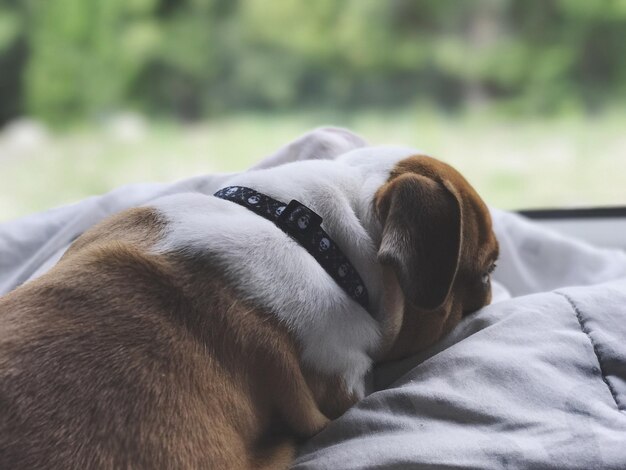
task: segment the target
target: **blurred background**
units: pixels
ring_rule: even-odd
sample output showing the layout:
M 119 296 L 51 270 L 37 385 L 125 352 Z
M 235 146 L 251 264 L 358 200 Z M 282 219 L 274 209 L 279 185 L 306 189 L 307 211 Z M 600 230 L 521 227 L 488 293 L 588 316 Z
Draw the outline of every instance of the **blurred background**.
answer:
M 0 0 L 0 221 L 74 201 L 130 182 L 169 181 L 201 173 L 241 170 L 307 130 L 325 124 L 349 127 L 375 144 L 391 143 L 415 146 L 458 167 L 492 205 L 507 209 L 626 204 L 626 0 L 314 0 Z

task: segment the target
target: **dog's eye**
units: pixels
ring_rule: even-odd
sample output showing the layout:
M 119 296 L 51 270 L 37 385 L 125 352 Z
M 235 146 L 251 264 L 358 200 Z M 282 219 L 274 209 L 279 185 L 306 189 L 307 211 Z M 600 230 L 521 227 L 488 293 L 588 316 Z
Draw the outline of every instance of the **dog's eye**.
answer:
M 484 274 L 483 273 L 482 280 L 483 284 L 488 284 L 490 280 L 490 276 L 496 268 L 496 263 L 493 263 Z

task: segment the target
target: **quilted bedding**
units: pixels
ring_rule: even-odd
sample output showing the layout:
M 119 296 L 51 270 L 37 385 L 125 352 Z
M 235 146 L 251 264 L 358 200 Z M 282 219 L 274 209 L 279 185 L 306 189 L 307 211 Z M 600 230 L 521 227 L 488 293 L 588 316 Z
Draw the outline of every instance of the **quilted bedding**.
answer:
M 452 333 L 430 350 L 403 361 L 380 366 L 373 372 L 371 394 L 302 447 L 294 469 L 441 469 L 445 468 L 626 469 L 626 253 L 595 248 L 548 231 L 510 213 L 493 210 L 494 226 L 501 245 L 501 258 L 495 274 L 495 298 L 493 304 L 466 318 Z M 212 192 L 228 175 L 208 175 L 194 178 L 170 185 L 133 185 L 69 206 L 0 225 L 0 295 L 51 267 L 77 235 L 105 216 L 165 194 L 186 191 Z

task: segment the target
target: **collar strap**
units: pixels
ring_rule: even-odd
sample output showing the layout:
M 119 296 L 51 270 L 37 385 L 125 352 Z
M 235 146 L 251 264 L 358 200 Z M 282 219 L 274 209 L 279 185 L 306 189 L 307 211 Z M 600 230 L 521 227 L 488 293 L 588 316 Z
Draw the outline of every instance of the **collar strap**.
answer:
M 348 295 L 367 310 L 368 306 L 368 295 L 365 285 L 355 268 L 328 234 L 321 228 L 322 218 L 309 208 L 294 199 L 288 204 L 277 200 L 249 188 L 240 186 L 230 186 L 222 189 L 215 193 L 216 197 L 236 203 L 269 220 L 291 237 L 307 250 L 334 280 Z

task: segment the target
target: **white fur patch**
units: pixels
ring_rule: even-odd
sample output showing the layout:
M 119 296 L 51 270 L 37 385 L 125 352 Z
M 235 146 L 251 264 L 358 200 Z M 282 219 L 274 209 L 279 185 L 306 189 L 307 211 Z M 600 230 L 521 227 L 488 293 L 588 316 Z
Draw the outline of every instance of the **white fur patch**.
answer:
M 318 372 L 341 375 L 349 389 L 362 396 L 364 389 L 363 377 L 373 363 L 371 358 L 381 344 L 379 320 L 382 314 L 382 279 L 376 251 L 380 242 L 381 228 L 372 211 L 372 202 L 375 191 L 387 180 L 390 171 L 397 161 L 416 153 L 410 149 L 369 147 L 352 151 L 333 161 L 303 161 L 237 175 L 222 186 L 246 186 L 285 202 L 296 199 L 323 217 L 323 227 L 341 248 L 363 279 L 369 292 L 371 311 L 367 312 L 344 292 L 307 251 L 271 222 L 241 206 L 215 197 L 194 193 L 167 196 L 151 203 L 169 222 L 165 236 L 154 249 L 158 252 L 186 251 L 208 253 L 224 267 L 226 276 L 247 299 L 272 312 L 294 333 L 302 348 L 304 362 Z

